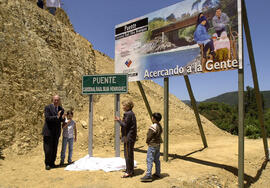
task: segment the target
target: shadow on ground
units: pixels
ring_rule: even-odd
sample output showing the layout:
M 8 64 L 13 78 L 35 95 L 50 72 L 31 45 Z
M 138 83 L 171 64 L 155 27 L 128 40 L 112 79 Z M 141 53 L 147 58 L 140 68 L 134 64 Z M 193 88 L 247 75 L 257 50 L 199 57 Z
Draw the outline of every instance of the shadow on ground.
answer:
M 3 155 L 2 148 L 0 148 L 0 160 L 4 160 L 5 158 Z
M 203 151 L 206 148 L 201 148 L 203 149 L 196 150 L 185 155 L 171 154 L 167 155 L 172 158 L 171 160 L 179 159 L 204 165 L 213 167 L 220 168 L 232 173 L 233 174 L 238 177 L 238 168 L 224 164 L 221 164 L 204 160 L 193 158 L 195 157 L 188 157 L 191 155 L 195 153 Z M 269 160 L 265 160 L 262 164 L 260 168 L 257 172 L 255 177 L 253 177 L 245 173 L 244 174 L 245 188 L 247 188 L 251 186 L 254 183 L 258 181 L 261 175 L 263 170 L 266 168 L 268 161 Z M 140 149 L 141 147 L 137 148 L 134 148 L 134 151 L 142 153 L 147 153 L 147 150 Z M 163 156 L 163 154 L 161 151 L 161 156 Z

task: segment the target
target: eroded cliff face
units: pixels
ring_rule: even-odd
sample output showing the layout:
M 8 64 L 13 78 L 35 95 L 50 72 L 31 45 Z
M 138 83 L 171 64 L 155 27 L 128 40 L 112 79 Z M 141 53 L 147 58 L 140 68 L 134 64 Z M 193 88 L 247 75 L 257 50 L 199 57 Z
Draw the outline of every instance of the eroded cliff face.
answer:
M 57 10 L 56 16 L 51 15 L 48 11 L 37 7 L 34 0 L 0 0 L 0 49 L 1 53 L 0 58 L 0 102 L 1 106 L 0 111 L 0 149 L 7 148 L 15 153 L 22 154 L 30 150 L 38 144 L 42 139 L 41 132 L 44 121 L 43 111 L 45 106 L 51 102 L 52 95 L 59 94 L 62 99 L 62 104 L 65 109 L 74 109 L 79 132 L 78 135 L 81 148 L 86 150 L 87 146 L 88 105 L 89 97 L 81 95 L 81 81 L 83 75 L 99 74 L 110 73 L 114 73 L 114 64 L 113 60 L 104 54 L 93 49 L 91 43 L 74 31 L 68 17 L 62 9 Z M 110 144 L 114 144 L 114 134 L 113 130 L 114 122 L 114 95 L 94 96 L 94 146 Z M 200 135 L 197 127 L 195 118 L 192 110 L 173 95 L 170 95 L 170 134 L 175 135 Z M 134 111 L 137 115 L 138 127 L 138 143 L 144 144 L 147 129 L 151 122 L 136 83 L 133 82 L 129 84 L 129 93 L 121 96 L 121 100 L 128 99 L 132 99 L 135 104 Z M 143 85 L 153 111 L 163 112 L 163 88 L 151 81 L 144 81 Z M 206 134 L 225 134 L 206 119 L 202 116 L 202 120 Z
M 16 148 L 30 148 L 34 146 L 38 143 L 43 122 L 43 110 L 45 105 L 50 103 L 50 96 L 57 93 L 62 97 L 64 106 L 76 108 L 81 108 L 84 98 L 80 93 L 75 91 L 81 91 L 81 76 L 87 74 L 95 74 L 96 70 L 95 65 L 95 56 L 92 46 L 87 40 L 75 33 L 72 27 L 66 23 L 61 22 L 58 18 L 39 8 L 35 4 L 30 1 L 16 0 L 10 0 L 6 1 L 0 1 L 0 46 L 1 50 L 0 63 L 0 76 L 1 80 L 0 101 L 1 106 L 0 113 L 0 129 L 1 133 L 0 146 L 5 147 L 12 145 Z

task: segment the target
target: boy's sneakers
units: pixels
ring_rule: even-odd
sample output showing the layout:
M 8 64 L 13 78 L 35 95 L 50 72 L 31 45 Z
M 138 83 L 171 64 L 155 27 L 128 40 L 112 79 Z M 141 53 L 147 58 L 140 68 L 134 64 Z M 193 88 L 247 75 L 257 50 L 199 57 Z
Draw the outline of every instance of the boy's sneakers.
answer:
M 157 173 L 153 174 L 153 176 L 157 179 L 158 179 L 162 178 L 160 174 L 155 174 Z
M 141 182 L 152 182 L 152 177 L 151 176 L 145 175 L 145 176 L 141 178 Z

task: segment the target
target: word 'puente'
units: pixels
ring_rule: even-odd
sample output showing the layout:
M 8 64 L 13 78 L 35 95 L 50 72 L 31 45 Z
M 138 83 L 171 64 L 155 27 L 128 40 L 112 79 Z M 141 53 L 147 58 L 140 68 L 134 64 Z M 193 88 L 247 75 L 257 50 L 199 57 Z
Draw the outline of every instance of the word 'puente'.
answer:
M 109 76 L 105 77 L 99 76 L 101 77 L 94 77 L 93 80 L 93 84 L 115 84 L 116 82 L 116 76 Z

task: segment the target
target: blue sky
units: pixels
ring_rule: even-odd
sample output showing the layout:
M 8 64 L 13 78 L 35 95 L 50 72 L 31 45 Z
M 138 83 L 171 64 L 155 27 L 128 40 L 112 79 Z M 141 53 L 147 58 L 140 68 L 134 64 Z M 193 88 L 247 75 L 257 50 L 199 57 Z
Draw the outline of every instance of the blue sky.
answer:
M 68 14 L 76 32 L 77 32 L 88 40 L 93 44 L 94 49 L 98 50 L 113 58 L 114 58 L 114 47 L 115 43 L 114 38 L 114 26 L 138 17 L 143 16 L 152 12 L 174 4 L 180 2 L 179 0 L 138 0 L 134 1 L 124 0 L 116 0 L 112 1 L 108 0 L 62 0 L 63 8 Z M 246 0 L 246 4 L 255 58 L 259 82 L 260 91 L 266 90 L 270 90 L 270 81 L 269 77 L 270 71 L 270 61 L 268 55 L 270 55 L 270 34 L 270 22 L 267 13 L 270 7 L 270 0 L 264 0 L 256 1 L 252 0 Z M 194 95 L 197 101 L 201 101 L 224 93 L 238 90 L 238 77 L 237 70 L 225 71 L 213 73 L 194 74 L 189 76 Z M 189 100 L 189 97 L 184 80 L 183 76 L 176 76 L 169 79 L 170 92 L 182 100 Z M 249 86 L 253 87 L 253 82 L 248 55 L 244 37 L 244 64 L 245 86 Z M 155 79 L 154 81 L 163 86 L 163 79 Z

